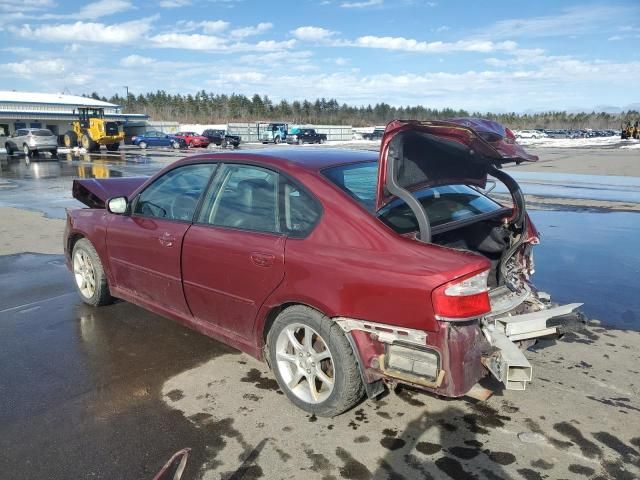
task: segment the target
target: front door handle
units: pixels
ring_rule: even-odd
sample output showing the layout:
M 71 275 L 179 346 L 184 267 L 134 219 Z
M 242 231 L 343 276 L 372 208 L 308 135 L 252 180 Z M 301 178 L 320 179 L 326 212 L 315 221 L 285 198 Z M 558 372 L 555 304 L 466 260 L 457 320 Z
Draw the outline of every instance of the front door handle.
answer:
M 173 246 L 174 242 L 175 242 L 176 238 L 169 233 L 165 231 L 158 239 L 159 242 L 162 246 L 169 247 Z
M 270 254 L 269 254 L 255 252 L 251 254 L 251 259 L 253 263 L 257 266 L 262 267 L 270 267 L 274 264 L 275 256 Z

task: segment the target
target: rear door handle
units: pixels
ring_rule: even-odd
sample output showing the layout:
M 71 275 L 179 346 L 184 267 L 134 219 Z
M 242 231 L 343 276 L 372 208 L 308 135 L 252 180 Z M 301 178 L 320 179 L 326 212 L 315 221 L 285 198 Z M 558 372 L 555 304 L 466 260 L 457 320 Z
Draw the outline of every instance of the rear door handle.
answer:
M 173 246 L 174 242 L 175 242 L 176 238 L 169 233 L 165 231 L 158 239 L 159 242 L 162 246 L 169 247 Z
M 251 259 L 253 263 L 257 266 L 262 267 L 270 267 L 274 264 L 275 256 L 270 254 L 269 254 L 255 252 L 251 254 Z

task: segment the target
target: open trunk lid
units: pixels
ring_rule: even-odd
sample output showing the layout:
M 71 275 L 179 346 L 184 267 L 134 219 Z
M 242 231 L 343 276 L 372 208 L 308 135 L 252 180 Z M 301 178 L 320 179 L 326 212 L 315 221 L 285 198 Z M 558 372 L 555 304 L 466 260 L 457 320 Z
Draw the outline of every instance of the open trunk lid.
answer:
M 121 196 L 125 196 L 129 197 L 135 190 L 147 180 L 147 177 L 125 177 L 123 178 L 93 179 L 77 179 L 73 181 L 72 193 L 74 198 L 91 208 L 103 209 L 106 205 L 107 200 L 113 197 Z
M 380 150 L 376 205 L 377 210 L 398 197 L 402 197 L 399 191 L 410 192 L 434 186 L 452 184 L 465 184 L 485 188 L 488 170 L 493 167 L 500 168 L 504 163 L 526 161 L 537 161 L 538 157 L 525 152 L 523 148 L 515 142 L 515 137 L 511 131 L 499 123 L 489 120 L 470 118 L 441 121 L 394 120 L 387 125 L 382 141 Z

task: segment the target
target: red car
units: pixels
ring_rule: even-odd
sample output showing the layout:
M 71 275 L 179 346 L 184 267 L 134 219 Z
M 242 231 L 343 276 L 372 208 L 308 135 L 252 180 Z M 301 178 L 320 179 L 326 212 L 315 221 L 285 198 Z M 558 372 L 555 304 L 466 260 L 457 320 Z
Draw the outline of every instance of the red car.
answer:
M 206 148 L 210 144 L 210 140 L 206 137 L 201 135 L 194 132 L 178 132 L 174 136 L 184 139 L 185 142 L 188 147 L 202 147 Z
M 556 336 L 585 322 L 577 304 L 555 306 L 529 282 L 533 269 L 531 250 L 539 237 L 525 210 L 523 195 L 516 182 L 499 168 L 505 162 L 538 160 L 524 152 L 507 129 L 493 122 L 465 119 L 452 122 L 394 121 L 387 126 L 380 153 L 346 150 L 262 150 L 192 156 L 173 163 L 153 177 L 74 180 L 73 195 L 90 207 L 68 212 L 64 244 L 67 261 L 83 301 L 100 307 L 116 296 L 174 320 L 268 362 L 283 392 L 299 407 L 319 415 L 334 416 L 355 405 L 365 393 L 374 398 L 388 385 L 407 384 L 442 396 L 485 395 L 477 382 L 490 372 L 511 389 L 522 390 L 531 379 L 533 369 L 521 351 L 539 338 Z M 482 193 L 489 175 L 506 185 L 514 204 L 502 205 Z

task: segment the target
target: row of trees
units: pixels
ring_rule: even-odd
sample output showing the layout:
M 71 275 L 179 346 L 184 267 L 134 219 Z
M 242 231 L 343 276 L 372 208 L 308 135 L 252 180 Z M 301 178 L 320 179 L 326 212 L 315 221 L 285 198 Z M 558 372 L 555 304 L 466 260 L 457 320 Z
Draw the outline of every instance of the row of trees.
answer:
M 127 98 L 117 95 L 107 98 L 95 92 L 88 96 L 123 106 L 123 112 L 145 113 L 155 120 L 177 121 L 181 123 L 213 123 L 271 121 L 287 121 L 293 123 L 332 124 L 343 124 L 357 126 L 382 125 L 395 118 L 410 119 L 441 119 L 471 116 L 493 119 L 514 129 L 535 128 L 570 128 L 575 129 L 586 128 L 601 129 L 620 128 L 621 122 L 638 119 L 638 112 L 630 111 L 617 114 L 602 112 L 581 113 L 549 112 L 531 114 L 471 112 L 466 110 L 434 109 L 422 106 L 395 107 L 384 103 L 362 106 L 339 104 L 337 100 L 321 98 L 314 100 L 273 102 L 269 97 L 256 94 L 250 98 L 241 94 L 213 94 L 203 90 L 193 95 L 172 94 L 160 90 L 135 96 L 131 94 Z

